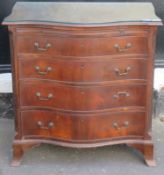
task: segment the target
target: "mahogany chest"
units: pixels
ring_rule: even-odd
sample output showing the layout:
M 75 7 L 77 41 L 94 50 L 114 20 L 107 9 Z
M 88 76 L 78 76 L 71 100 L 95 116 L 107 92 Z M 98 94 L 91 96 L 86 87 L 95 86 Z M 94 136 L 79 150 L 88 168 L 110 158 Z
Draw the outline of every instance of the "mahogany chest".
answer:
M 153 87 L 153 71 L 156 31 L 157 25 L 161 25 L 161 21 L 154 13 L 154 9 L 151 3 L 80 3 L 38 2 L 18 2 L 14 7 L 11 15 L 5 19 L 3 24 L 9 26 L 12 59 L 14 99 L 15 105 L 15 138 L 13 144 L 13 157 L 12 166 L 18 166 L 24 152 L 31 147 L 44 143 L 54 144 L 69 147 L 84 148 L 118 144 L 126 144 L 135 148 L 143 153 L 146 163 L 150 166 L 156 165 L 153 158 L 153 145 L 151 131 L 152 89 Z

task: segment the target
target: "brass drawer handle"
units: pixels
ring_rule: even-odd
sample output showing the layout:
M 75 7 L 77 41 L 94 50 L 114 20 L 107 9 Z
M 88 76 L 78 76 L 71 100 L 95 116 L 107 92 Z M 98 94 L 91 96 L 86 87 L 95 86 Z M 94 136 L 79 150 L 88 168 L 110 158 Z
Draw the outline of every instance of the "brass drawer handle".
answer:
M 123 92 L 125 91 L 121 92 L 117 92 L 117 94 L 115 94 L 114 93 L 113 98 L 119 98 L 120 96 L 129 97 L 131 95 L 127 92 Z
M 123 128 L 127 128 L 129 125 L 129 121 L 125 121 L 122 126 L 118 126 L 120 125 L 116 122 L 113 123 L 113 127 L 117 130 L 119 130 Z
M 54 127 L 54 123 L 53 122 L 49 122 L 48 124 L 48 128 L 53 128 Z
M 129 125 L 129 121 L 125 121 L 124 123 L 124 127 L 128 127 Z
M 42 71 L 40 71 L 40 67 L 39 66 L 35 66 L 35 70 L 36 70 L 38 74 L 43 75 L 45 75 L 52 71 L 52 67 L 48 66 L 44 72 Z
M 120 129 L 120 128 L 117 122 L 114 122 L 113 125 L 114 128 L 118 130 Z
M 42 48 L 40 47 L 38 42 L 36 42 L 35 41 L 34 46 L 36 49 L 36 50 L 41 51 L 46 51 L 50 48 L 53 46 L 49 43 L 48 42 L 45 46 L 45 48 Z
M 122 76 L 128 75 L 128 74 L 131 69 L 132 68 L 128 66 L 122 73 L 121 70 L 117 68 L 115 68 L 115 71 L 117 75 Z
M 121 48 L 119 44 L 115 44 L 114 47 L 115 48 L 116 48 L 118 52 L 124 52 L 128 50 L 128 49 L 132 47 L 132 44 L 131 43 L 127 43 L 125 47 L 126 48 Z
M 54 123 L 52 122 L 48 122 L 48 125 L 46 127 L 42 121 L 38 121 L 37 124 L 37 126 L 41 129 L 48 129 L 46 130 L 53 128 L 54 127 Z
M 49 100 L 53 98 L 53 94 L 51 93 L 49 93 L 47 97 L 42 97 L 40 92 L 36 92 L 36 96 L 37 96 L 39 100 Z

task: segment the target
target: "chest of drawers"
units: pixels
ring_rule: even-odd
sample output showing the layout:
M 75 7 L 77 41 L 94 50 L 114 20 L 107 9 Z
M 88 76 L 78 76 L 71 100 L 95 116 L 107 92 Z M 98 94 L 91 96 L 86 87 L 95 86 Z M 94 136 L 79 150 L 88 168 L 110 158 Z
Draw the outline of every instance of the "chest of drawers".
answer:
M 118 144 L 126 144 L 135 148 L 142 152 L 145 158 L 146 163 L 150 166 L 155 165 L 153 157 L 153 145 L 151 133 L 152 83 L 153 85 L 153 61 L 156 33 L 156 26 L 161 24 L 160 19 L 155 16 L 153 6 L 149 3 L 65 3 L 44 3 L 18 2 L 15 6 L 11 15 L 5 19 L 4 24 L 9 26 L 12 59 L 13 75 L 13 84 L 15 104 L 15 137 L 13 145 L 13 166 L 19 165 L 23 153 L 28 149 L 43 143 L 53 144 L 70 147 L 83 148 L 94 147 Z M 113 13 L 116 8 L 119 13 Z M 132 10 L 134 15 L 129 12 Z

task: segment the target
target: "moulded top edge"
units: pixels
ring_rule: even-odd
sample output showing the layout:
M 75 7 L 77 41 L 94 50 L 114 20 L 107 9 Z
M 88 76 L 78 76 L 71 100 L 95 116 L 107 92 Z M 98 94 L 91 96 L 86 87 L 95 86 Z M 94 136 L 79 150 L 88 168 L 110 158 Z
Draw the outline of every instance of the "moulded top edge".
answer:
M 3 23 L 4 25 L 25 24 L 50 24 L 54 25 L 56 24 L 77 26 L 102 25 L 112 25 L 124 23 L 134 24 L 136 23 L 146 25 L 146 24 L 161 25 L 162 23 L 160 18 L 156 16 L 154 8 L 152 3 L 140 3 L 126 2 L 122 3 L 100 2 L 17 2 L 14 7 L 11 14 L 5 18 Z

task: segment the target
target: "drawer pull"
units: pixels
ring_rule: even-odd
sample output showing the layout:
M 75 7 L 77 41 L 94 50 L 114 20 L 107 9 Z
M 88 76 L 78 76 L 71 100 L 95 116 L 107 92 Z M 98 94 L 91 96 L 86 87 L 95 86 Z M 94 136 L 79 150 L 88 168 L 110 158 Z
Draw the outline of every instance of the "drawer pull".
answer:
M 48 124 L 48 128 L 53 128 L 54 127 L 54 123 L 53 122 L 49 122 Z
M 129 121 L 125 121 L 122 126 L 118 126 L 120 125 L 116 122 L 113 123 L 113 127 L 117 130 L 119 130 L 123 128 L 127 128 L 129 125 Z
M 121 48 L 119 44 L 115 44 L 114 47 L 115 48 L 116 48 L 118 52 L 124 52 L 128 50 L 128 49 L 132 47 L 132 44 L 131 43 L 127 43 L 125 47 L 126 48 Z
M 129 125 L 129 121 L 125 121 L 124 123 L 124 127 L 128 127 Z
M 113 126 L 115 129 L 120 129 L 118 123 L 116 122 L 115 123 L 114 121 Z
M 131 67 L 127 67 L 122 73 L 121 70 L 117 68 L 116 67 L 115 72 L 118 74 L 116 75 L 123 76 L 124 76 L 128 74 L 131 69 Z
M 49 43 L 48 42 L 45 46 L 45 48 L 42 48 L 40 47 L 38 42 L 36 42 L 35 41 L 34 46 L 36 49 L 36 50 L 41 51 L 46 51 L 50 48 L 53 46 Z
M 52 71 L 52 67 L 50 67 L 48 66 L 45 71 L 46 72 L 40 71 L 40 67 L 39 66 L 35 66 L 35 70 L 36 70 L 38 74 L 42 75 L 46 75 L 47 74 L 51 71 Z
M 40 129 L 50 129 L 54 127 L 54 123 L 53 122 L 49 122 L 47 126 L 45 126 L 43 122 L 39 121 L 38 120 L 37 125 Z
M 119 98 L 120 96 L 129 97 L 131 95 L 127 92 L 117 92 L 117 94 L 113 95 L 113 98 Z
M 36 92 L 36 96 L 40 99 L 38 100 L 49 100 L 53 98 L 53 94 L 51 93 L 49 93 L 47 97 L 42 97 L 40 92 Z

